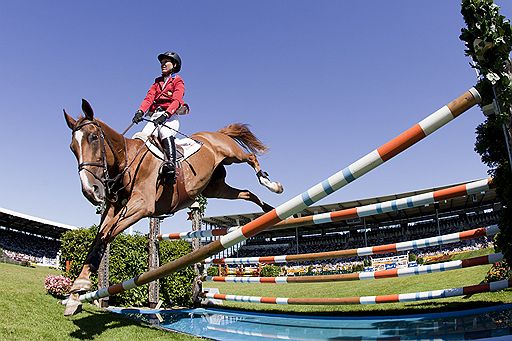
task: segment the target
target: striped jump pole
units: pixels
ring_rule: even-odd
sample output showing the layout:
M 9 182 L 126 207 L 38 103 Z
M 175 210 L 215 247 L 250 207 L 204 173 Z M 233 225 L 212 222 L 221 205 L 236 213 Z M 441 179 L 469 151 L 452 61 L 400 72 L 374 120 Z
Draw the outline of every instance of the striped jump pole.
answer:
M 476 194 L 482 191 L 486 191 L 493 186 L 492 182 L 492 178 L 488 178 L 439 190 L 394 200 L 336 211 L 295 218 L 289 218 L 277 224 L 276 227 L 295 227 L 328 223 L 340 221 L 355 218 L 361 218 L 384 213 L 397 211 L 409 208 L 422 206 L 449 199 L 466 195 Z
M 237 226 L 235 227 L 227 228 L 223 228 L 208 230 L 204 230 L 184 232 L 177 233 L 161 234 L 157 236 L 159 241 L 164 240 L 178 240 L 183 239 L 204 238 L 208 238 L 221 236 L 231 232 L 240 227 Z
M 366 256 L 389 253 L 395 253 L 415 249 L 419 249 L 433 246 L 444 245 L 485 236 L 492 236 L 499 232 L 499 228 L 496 224 L 485 228 L 480 228 L 439 236 L 397 243 L 351 249 L 313 253 L 288 255 L 253 257 L 210 259 L 205 260 L 205 263 L 222 264 L 258 264 L 263 263 L 267 264 L 274 263 L 282 263 L 343 258 L 359 256 Z
M 270 297 L 248 296 L 207 293 L 202 293 L 204 298 L 214 299 L 238 302 L 295 305 L 342 305 L 365 304 L 373 304 L 407 302 L 454 297 L 489 292 L 499 291 L 508 288 L 512 286 L 512 279 L 510 279 L 463 287 L 421 292 L 375 296 L 347 297 L 323 298 L 292 298 Z
M 391 140 L 320 183 L 236 230 L 225 235 L 205 246 L 175 260 L 121 283 L 79 296 L 79 301 L 89 301 L 117 294 L 148 283 L 158 279 L 191 265 L 202 261 L 207 258 L 260 233 L 270 227 L 313 204 L 377 167 L 437 130 L 481 101 L 480 95 L 475 88 L 471 88 L 463 94 Z
M 288 221 L 290 225 L 297 226 L 315 224 L 320 224 L 349 219 L 356 217 L 364 217 L 421 206 L 434 203 L 438 201 L 444 200 L 461 196 L 475 194 L 489 189 L 492 184 L 492 178 L 488 178 L 439 190 L 403 198 L 380 203 L 361 206 L 337 211 L 298 218 L 289 218 L 282 222 L 286 225 Z M 204 263 L 210 263 L 223 264 L 220 259 L 214 260 L 207 258 Z M 281 227 L 281 223 L 276 225 Z M 237 264 L 235 263 L 225 263 L 228 264 Z
M 340 221 L 359 217 L 359 218 L 426 205 L 445 200 L 466 195 L 476 194 L 488 190 L 493 187 L 492 178 L 488 178 L 475 181 L 430 192 L 375 204 L 361 206 L 353 208 L 318 214 L 296 218 L 289 218 L 276 224 L 275 227 L 294 227 L 321 224 Z M 232 227 L 227 229 L 223 228 L 209 230 L 162 234 L 158 236 L 158 240 L 169 240 L 199 238 L 206 238 L 224 235 L 235 230 L 240 227 Z
M 258 277 L 235 277 L 213 276 L 206 276 L 204 280 L 212 282 L 241 283 L 265 283 L 278 284 L 301 283 L 335 282 L 338 281 L 351 281 L 375 279 L 380 279 L 420 275 L 430 273 L 448 271 L 482 265 L 493 264 L 503 259 L 503 254 L 498 253 L 471 258 L 463 260 L 458 260 L 430 265 L 424 265 L 416 267 L 397 269 L 392 269 L 379 271 L 344 274 L 303 276 Z

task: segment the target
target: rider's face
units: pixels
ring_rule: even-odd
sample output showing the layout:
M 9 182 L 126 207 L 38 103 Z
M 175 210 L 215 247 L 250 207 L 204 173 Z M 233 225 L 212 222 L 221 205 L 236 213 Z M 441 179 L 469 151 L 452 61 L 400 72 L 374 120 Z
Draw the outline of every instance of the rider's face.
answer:
M 171 59 L 163 59 L 161 62 L 161 66 L 162 74 L 165 75 L 169 75 L 172 71 L 174 67 L 174 65 Z

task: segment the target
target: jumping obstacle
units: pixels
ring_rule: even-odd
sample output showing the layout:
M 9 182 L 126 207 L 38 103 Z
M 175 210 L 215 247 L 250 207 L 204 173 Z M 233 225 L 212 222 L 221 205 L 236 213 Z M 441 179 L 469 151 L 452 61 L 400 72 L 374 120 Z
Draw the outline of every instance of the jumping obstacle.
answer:
M 277 224 L 276 227 L 298 227 L 308 225 L 313 225 L 336 222 L 356 218 L 361 218 L 389 212 L 393 212 L 410 208 L 422 206 L 449 199 L 466 195 L 476 194 L 482 191 L 487 191 L 492 185 L 492 178 L 488 178 L 435 191 L 394 200 L 336 211 L 295 218 L 289 218 Z
M 237 226 L 235 227 L 227 228 L 223 228 L 208 230 L 204 230 L 185 232 L 176 233 L 162 234 L 158 235 L 158 240 L 176 240 L 183 239 L 204 238 L 208 238 L 221 236 L 231 232 L 240 227 Z
M 499 228 L 496 224 L 485 228 L 479 228 L 450 234 L 404 242 L 352 249 L 302 254 L 273 256 L 209 259 L 207 263 L 220 264 L 256 264 L 263 263 L 267 264 L 274 263 L 281 263 L 320 260 L 361 256 L 366 256 L 404 251 L 459 242 L 465 240 L 486 236 L 491 236 L 499 232 Z
M 512 286 L 512 279 L 510 279 L 463 287 L 421 292 L 375 296 L 348 297 L 328 298 L 292 298 L 270 297 L 246 296 L 231 295 L 208 293 L 203 294 L 204 298 L 239 302 L 254 303 L 297 305 L 338 305 L 361 304 L 373 304 L 407 302 L 454 297 L 502 290 Z
M 365 272 L 345 274 L 305 276 L 291 276 L 269 277 L 252 277 L 206 276 L 204 280 L 215 282 L 238 283 L 270 283 L 277 284 L 300 283 L 335 282 L 336 281 L 350 281 L 376 279 L 380 279 L 420 275 L 428 273 L 441 272 L 482 265 L 493 264 L 503 259 L 503 254 L 497 253 L 488 255 L 461 260 L 452 261 L 430 265 L 426 265 L 410 268 L 385 270 L 372 272 Z
M 331 212 L 296 218 L 289 218 L 275 225 L 275 227 L 295 227 L 321 224 L 340 221 L 359 217 L 359 218 L 416 207 L 422 206 L 449 199 L 466 195 L 476 194 L 488 190 L 493 186 L 492 182 L 492 178 L 488 178 L 467 183 L 421 194 L 384 202 Z M 237 229 L 239 227 L 232 227 L 228 229 L 224 228 L 210 230 L 163 234 L 158 236 L 158 240 L 186 239 L 197 238 L 205 238 L 224 235 Z
M 78 299 L 82 301 L 89 301 L 117 294 L 148 283 L 163 277 L 191 265 L 202 261 L 208 257 L 214 255 L 255 235 L 313 204 L 384 163 L 437 130 L 481 101 L 480 95 L 475 88 L 471 88 L 465 93 L 391 140 L 330 177 L 288 201 L 238 229 L 225 235 L 205 246 L 175 260 L 126 281 L 95 291 L 80 295 Z

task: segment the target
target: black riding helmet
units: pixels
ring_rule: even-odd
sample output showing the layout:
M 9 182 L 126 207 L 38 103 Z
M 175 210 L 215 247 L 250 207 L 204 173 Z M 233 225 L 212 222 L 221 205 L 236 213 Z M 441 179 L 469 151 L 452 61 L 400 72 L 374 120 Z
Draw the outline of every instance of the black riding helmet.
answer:
M 181 69 L 181 64 L 182 64 L 180 56 L 175 52 L 171 51 L 167 51 L 158 55 L 158 59 L 160 62 L 165 58 L 169 58 L 173 60 L 175 64 L 175 67 L 173 71 L 176 73 L 180 71 Z

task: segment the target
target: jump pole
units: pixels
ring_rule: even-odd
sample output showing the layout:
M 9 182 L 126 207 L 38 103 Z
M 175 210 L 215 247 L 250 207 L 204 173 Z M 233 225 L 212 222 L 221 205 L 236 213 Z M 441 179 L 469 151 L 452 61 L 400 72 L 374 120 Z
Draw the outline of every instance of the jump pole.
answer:
M 451 261 L 429 265 L 423 265 L 415 267 L 396 269 L 383 270 L 370 272 L 365 272 L 342 274 L 325 275 L 303 276 L 256 277 L 243 277 L 221 276 L 205 276 L 204 280 L 211 282 L 239 283 L 276 284 L 305 283 L 333 282 L 344 281 L 371 280 L 420 275 L 429 273 L 440 272 L 496 263 L 503 259 L 503 254 L 497 253 L 463 260 Z
M 264 264 L 296 262 L 305 262 L 315 260 L 320 260 L 340 258 L 369 256 L 387 253 L 394 253 L 404 251 L 421 249 L 426 247 L 450 244 L 459 242 L 463 240 L 474 239 L 480 237 L 486 237 L 495 235 L 500 230 L 497 224 L 486 227 L 481 227 L 476 229 L 452 233 L 439 236 L 389 244 L 364 247 L 353 249 L 308 253 L 302 253 L 291 255 L 252 257 L 208 259 L 206 263 L 221 264 L 241 264 L 245 265 L 265 263 Z
M 359 217 L 359 218 L 421 206 L 431 204 L 436 202 L 466 195 L 474 194 L 489 190 L 489 188 L 493 187 L 492 178 L 489 178 L 470 182 L 438 190 L 384 202 L 335 211 L 296 218 L 289 218 L 275 225 L 274 227 L 296 227 L 321 224 L 340 221 Z M 224 235 L 240 227 L 234 227 L 197 231 L 163 234 L 158 235 L 158 240 L 170 240 L 214 237 Z M 273 228 L 268 230 L 274 230 Z
M 136 287 L 146 284 L 201 261 L 249 238 L 254 236 L 270 227 L 313 204 L 377 167 L 416 143 L 437 130 L 481 101 L 480 95 L 475 88 L 471 88 L 463 94 L 391 140 L 320 183 L 236 230 L 225 235 L 205 246 L 175 260 L 165 264 L 156 269 L 150 270 L 124 282 L 78 296 L 80 301 L 89 301 L 117 294 Z
M 488 178 L 442 189 L 399 199 L 389 201 L 330 212 L 295 218 L 289 218 L 275 225 L 275 227 L 284 228 L 296 227 L 334 222 L 355 218 L 359 218 L 416 207 L 434 203 L 439 201 L 453 198 L 465 195 L 475 194 L 493 187 L 492 178 Z
M 221 236 L 233 231 L 240 227 L 237 226 L 229 228 L 221 228 L 209 230 L 204 230 L 185 232 L 173 233 L 165 234 L 161 234 L 157 237 L 159 241 L 164 240 L 177 240 L 181 239 L 204 238 L 208 238 Z
M 222 264 L 241 264 L 245 265 L 262 263 L 266 264 L 275 263 L 282 263 L 343 258 L 359 256 L 369 256 L 378 254 L 393 253 L 424 248 L 433 246 L 444 245 L 485 236 L 493 236 L 499 232 L 499 228 L 496 224 L 491 226 L 438 236 L 410 241 L 381 245 L 351 249 L 301 254 L 254 257 L 207 259 L 205 263 Z
M 203 294 L 203 298 L 249 303 L 283 304 L 286 305 L 338 305 L 371 304 L 409 302 L 469 295 L 480 293 L 499 291 L 508 288 L 512 286 L 512 279 L 510 279 L 463 287 L 411 293 L 397 294 L 374 296 L 348 297 L 322 298 L 295 298 L 273 297 L 244 296 L 240 295 L 232 295 L 208 293 Z

